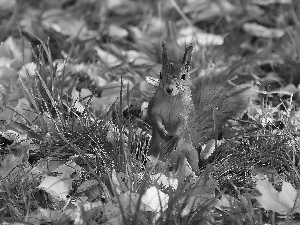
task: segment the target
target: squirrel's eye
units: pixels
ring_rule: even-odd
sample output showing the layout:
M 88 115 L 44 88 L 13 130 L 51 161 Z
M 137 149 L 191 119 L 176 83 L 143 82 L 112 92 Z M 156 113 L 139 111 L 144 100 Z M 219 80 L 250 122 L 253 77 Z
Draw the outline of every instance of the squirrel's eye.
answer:
M 181 79 L 185 80 L 186 76 L 186 74 L 182 74 L 181 77 Z

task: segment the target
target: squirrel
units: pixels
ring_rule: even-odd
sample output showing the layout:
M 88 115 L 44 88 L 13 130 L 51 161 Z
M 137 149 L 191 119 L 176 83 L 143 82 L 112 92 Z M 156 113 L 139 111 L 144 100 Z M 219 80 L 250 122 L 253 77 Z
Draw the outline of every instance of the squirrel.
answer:
M 249 103 L 249 85 L 244 85 L 236 86 L 229 82 L 234 76 L 233 70 L 201 76 L 192 83 L 190 73 L 193 45 L 191 44 L 186 47 L 182 60 L 178 61 L 168 59 L 167 50 L 164 42 L 162 45 L 162 69 L 159 76 L 159 83 L 153 97 L 150 99 L 147 112 L 150 123 L 152 126 L 152 136 L 148 155 L 159 156 L 162 161 L 170 159 L 172 165 L 178 166 L 179 160 L 185 157 L 193 170 L 198 170 L 201 157 L 199 162 L 200 153 L 198 149 L 209 140 L 215 138 L 215 130 L 220 130 L 229 118 L 236 118 L 242 115 L 247 110 Z M 217 113 L 213 116 L 213 111 L 217 107 Z

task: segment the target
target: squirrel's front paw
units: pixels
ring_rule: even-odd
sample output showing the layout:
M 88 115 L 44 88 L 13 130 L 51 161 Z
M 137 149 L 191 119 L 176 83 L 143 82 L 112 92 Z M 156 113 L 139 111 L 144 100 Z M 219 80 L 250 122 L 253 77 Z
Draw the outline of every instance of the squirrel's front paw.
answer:
M 173 138 L 173 136 L 168 134 L 166 134 L 164 138 L 164 140 L 168 142 L 169 141 Z
M 172 139 L 173 136 L 169 134 L 166 130 L 161 130 L 159 133 L 159 134 L 161 137 L 163 139 L 167 142 Z

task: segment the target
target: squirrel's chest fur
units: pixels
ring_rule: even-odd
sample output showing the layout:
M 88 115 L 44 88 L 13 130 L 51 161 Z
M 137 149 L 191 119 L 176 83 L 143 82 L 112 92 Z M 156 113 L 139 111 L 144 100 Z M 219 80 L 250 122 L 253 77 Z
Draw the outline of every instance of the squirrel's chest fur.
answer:
M 173 129 L 178 127 L 179 121 L 183 121 L 181 120 L 187 121 L 191 110 L 192 105 L 192 101 L 188 94 L 189 93 L 184 93 L 184 95 L 180 94 L 175 96 L 170 96 L 165 93 L 163 89 L 158 89 L 156 92 L 155 96 L 149 103 L 155 105 L 149 113 L 152 113 L 160 116 L 162 120 L 162 122 L 168 132 L 171 134 L 177 130 Z

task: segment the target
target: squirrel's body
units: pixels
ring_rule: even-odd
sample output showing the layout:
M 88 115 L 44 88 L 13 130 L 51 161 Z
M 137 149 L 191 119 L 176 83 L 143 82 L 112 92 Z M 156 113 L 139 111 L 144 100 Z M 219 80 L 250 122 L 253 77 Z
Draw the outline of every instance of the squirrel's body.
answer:
M 246 110 L 248 103 L 246 91 L 248 87 L 238 87 L 234 86 L 228 82 L 234 75 L 227 73 L 222 73 L 202 76 L 195 81 L 193 92 L 191 90 L 191 82 L 189 73 L 191 60 L 192 44 L 186 48 L 182 61 L 169 61 L 164 43 L 163 48 L 162 60 L 163 66 L 160 75 L 160 81 L 155 93 L 149 103 L 148 110 L 148 115 L 153 128 L 151 142 L 149 152 L 150 155 L 157 156 L 164 160 L 171 159 L 172 163 L 176 163 L 181 157 L 179 156 L 185 156 L 194 170 L 198 169 L 198 153 L 195 148 L 200 146 L 210 139 L 214 137 L 214 124 L 213 110 L 217 107 L 217 129 L 221 128 L 229 118 L 236 117 Z
M 188 123 L 188 119 L 190 116 L 191 109 L 193 108 L 193 102 L 190 94 L 179 94 L 175 96 L 169 96 L 164 89 L 163 85 L 158 86 L 155 94 L 149 103 L 148 109 L 152 109 L 148 113 L 153 129 L 152 136 L 152 140 L 149 151 L 149 154 L 157 156 L 160 153 L 162 157 L 165 156 L 168 150 L 166 147 L 168 142 L 173 138 L 180 137 L 185 134 L 187 127 Z
M 149 104 L 151 109 L 151 106 L 154 106 L 152 112 L 154 114 L 160 115 L 163 121 L 164 126 L 165 124 L 165 129 L 171 134 L 169 135 L 173 135 L 177 132 L 173 129 L 176 127 L 180 120 L 187 121 L 189 114 L 190 108 L 190 104 L 192 104 L 192 100 L 183 100 L 184 96 L 169 96 L 165 94 L 163 89 L 159 88 L 158 89 L 156 93 L 156 94 L 151 100 Z

